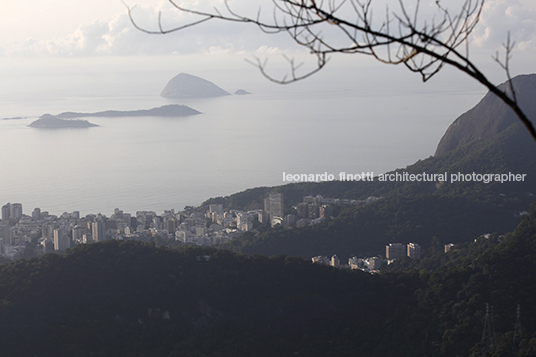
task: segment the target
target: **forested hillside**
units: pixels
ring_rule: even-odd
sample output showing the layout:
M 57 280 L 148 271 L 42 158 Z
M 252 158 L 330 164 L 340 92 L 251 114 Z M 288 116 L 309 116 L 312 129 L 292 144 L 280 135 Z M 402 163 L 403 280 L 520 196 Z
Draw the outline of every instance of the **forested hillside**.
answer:
M 297 255 L 307 258 L 316 255 L 328 255 L 337 254 L 345 258 L 353 254 L 383 253 L 385 244 L 392 242 L 415 242 L 427 247 L 436 239 L 442 244 L 463 242 L 485 233 L 503 233 L 513 230 L 520 221 L 519 213 L 528 209 L 533 201 L 536 182 L 536 144 L 521 125 L 516 123 L 493 138 L 468 144 L 439 157 L 431 157 L 397 171 L 415 174 L 424 173 L 467 173 L 492 174 L 505 173 L 526 174 L 524 180 L 515 182 L 404 182 L 361 182 L 347 183 L 333 182 L 285 185 L 274 189 L 284 193 L 285 199 L 295 203 L 306 194 L 331 194 L 358 199 L 374 196 L 383 198 L 371 204 L 343 209 L 341 214 L 333 220 L 319 225 L 298 229 L 271 230 L 263 233 L 248 233 L 230 244 L 230 248 L 252 254 L 258 253 L 268 255 L 280 254 Z M 234 195 L 222 201 L 237 206 L 246 207 L 247 197 L 253 202 L 261 200 L 269 189 L 259 188 Z
M 536 352 L 536 312 L 532 302 L 536 287 L 536 209 L 533 208 L 513 233 L 458 246 L 451 253 L 430 255 L 426 265 L 439 267 L 432 269 L 402 264 L 379 275 L 336 269 L 289 257 L 246 256 L 222 250 L 194 248 L 172 250 L 131 241 L 113 241 L 77 246 L 63 255 L 48 254 L 40 258 L 21 260 L 3 266 L 0 270 L 0 338 L 3 356 L 292 356 L 298 355 L 319 356 L 512 356 L 533 356 Z M 487 320 L 495 329 L 490 343 L 481 343 Z M 520 328 L 514 340 L 517 306 L 520 305 Z M 486 319 L 486 304 L 494 310 Z

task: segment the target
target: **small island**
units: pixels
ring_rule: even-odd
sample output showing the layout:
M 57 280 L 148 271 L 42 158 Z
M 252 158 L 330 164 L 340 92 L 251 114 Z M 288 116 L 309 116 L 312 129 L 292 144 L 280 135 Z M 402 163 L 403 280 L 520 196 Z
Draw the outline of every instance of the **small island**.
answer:
M 99 125 L 91 123 L 86 120 L 70 120 L 62 119 L 49 114 L 45 114 L 37 120 L 28 125 L 29 127 L 50 129 L 63 128 L 84 128 L 95 127 Z
M 167 98 L 205 98 L 226 96 L 231 94 L 211 82 L 202 78 L 184 73 L 180 73 L 169 81 L 161 93 L 161 96 Z
M 246 95 L 251 94 L 251 93 L 243 89 L 240 89 L 236 90 L 234 94 L 237 95 Z
M 119 111 L 115 110 L 110 110 L 92 113 L 63 112 L 57 115 L 58 118 L 67 119 L 86 117 L 141 117 L 145 116 L 160 117 L 179 117 L 200 114 L 202 113 L 185 105 L 172 104 L 146 110 Z
M 201 114 L 201 112 L 184 105 L 172 104 L 174 105 L 166 105 L 159 107 L 146 110 L 141 110 L 123 111 L 111 110 L 92 113 L 67 112 L 63 112 L 57 115 L 44 114 L 40 118 L 29 125 L 30 127 L 41 128 L 84 128 L 98 126 L 85 120 L 73 120 L 71 119 L 86 117 L 180 117 Z
M 17 120 L 26 119 L 26 117 L 12 117 L 8 118 L 3 118 L 3 120 Z

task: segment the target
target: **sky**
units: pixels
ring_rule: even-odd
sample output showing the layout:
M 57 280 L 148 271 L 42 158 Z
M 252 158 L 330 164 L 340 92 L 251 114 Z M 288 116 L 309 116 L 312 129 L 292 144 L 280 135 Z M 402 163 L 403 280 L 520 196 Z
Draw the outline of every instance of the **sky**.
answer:
M 286 53 L 292 56 L 307 53 L 284 34 L 272 35 L 263 34 L 255 26 L 217 21 L 212 21 L 169 35 L 150 35 L 136 30 L 128 18 L 125 5 L 134 6 L 133 15 L 139 25 L 150 30 L 157 29 L 158 12 L 162 11 L 162 22 L 165 28 L 188 22 L 189 16 L 172 8 L 168 1 L 162 0 L 62 0 L 37 1 L 33 0 L 2 0 L 0 15 L 0 58 L 81 58 L 109 56 L 133 57 L 154 56 L 176 56 L 197 54 L 232 55 L 243 57 L 254 55 L 262 57 Z M 502 72 L 491 58 L 506 40 L 508 32 L 516 44 L 511 64 L 513 74 L 534 72 L 533 59 L 536 52 L 536 2 L 532 0 L 486 0 L 480 21 L 471 38 L 471 55 L 480 66 L 489 71 L 492 79 L 501 80 Z M 265 0 L 257 1 L 231 0 L 230 5 L 240 13 L 254 15 L 257 8 L 261 8 L 264 14 L 269 14 L 270 5 Z M 222 0 L 186 0 L 176 2 L 194 9 L 209 9 L 216 7 L 224 11 Z M 380 9 L 387 3 L 392 11 L 397 11 L 397 1 L 377 0 Z M 431 8 L 427 0 L 422 2 L 420 10 L 425 20 Z M 458 12 L 460 0 L 448 0 L 450 12 Z M 354 55 L 353 62 L 357 67 L 361 63 L 369 63 L 367 59 L 358 58 Z M 411 11 L 415 1 L 403 1 Z

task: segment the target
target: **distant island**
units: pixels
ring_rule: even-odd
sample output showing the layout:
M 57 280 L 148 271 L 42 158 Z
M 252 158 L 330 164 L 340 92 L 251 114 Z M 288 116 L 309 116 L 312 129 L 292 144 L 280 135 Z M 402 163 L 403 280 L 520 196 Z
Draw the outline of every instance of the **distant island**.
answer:
M 28 125 L 29 127 L 42 128 L 84 128 L 93 127 L 98 125 L 91 123 L 86 120 L 70 120 L 72 119 L 84 117 L 142 117 L 146 116 L 159 117 L 180 117 L 199 114 L 202 113 L 185 105 L 172 104 L 146 110 L 120 111 L 112 110 L 90 113 L 64 112 L 57 115 L 44 114 L 37 120 Z
M 231 94 L 209 81 L 199 77 L 184 73 L 180 73 L 169 81 L 161 93 L 161 97 L 172 98 L 203 98 L 212 97 L 227 96 Z
M 86 128 L 98 126 L 98 125 L 91 123 L 86 120 L 70 120 L 62 119 L 49 114 L 45 114 L 37 120 L 28 125 L 29 127 L 40 128 L 54 129 L 55 128 Z
M 26 117 L 13 117 L 9 118 L 3 118 L 3 120 L 17 120 L 26 119 Z
M 166 117 L 179 117 L 200 114 L 202 113 L 185 105 L 172 104 L 146 110 L 121 111 L 113 110 L 104 111 L 93 113 L 64 112 L 57 115 L 58 118 L 67 119 L 85 117 L 141 117 L 145 116 Z
M 234 94 L 237 95 L 246 95 L 251 94 L 251 93 L 243 89 L 240 89 L 236 90 Z

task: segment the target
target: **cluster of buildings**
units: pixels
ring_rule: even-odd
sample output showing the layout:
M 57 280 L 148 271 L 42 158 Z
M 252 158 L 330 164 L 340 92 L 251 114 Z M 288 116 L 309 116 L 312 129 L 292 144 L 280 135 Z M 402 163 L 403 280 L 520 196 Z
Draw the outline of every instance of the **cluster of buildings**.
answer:
M 355 256 L 350 257 L 347 264 L 341 264 L 339 257 L 336 254 L 329 258 L 325 256 L 318 256 L 312 257 L 312 262 L 332 266 L 338 268 L 360 269 L 361 270 L 372 273 L 377 273 L 379 269 L 387 264 L 391 264 L 395 259 L 406 255 L 413 259 L 420 259 L 421 255 L 421 247 L 416 243 L 409 243 L 406 245 L 399 243 L 391 243 L 386 246 L 386 253 L 384 258 L 378 256 L 362 258 L 359 258 Z
M 421 248 L 418 243 L 407 243 L 407 245 L 399 243 L 391 243 L 386 246 L 385 258 L 378 256 L 362 258 L 359 258 L 355 256 L 350 257 L 347 264 L 342 264 L 339 258 L 336 254 L 329 258 L 326 256 L 316 256 L 311 258 L 313 263 L 315 263 L 332 266 L 337 268 L 358 269 L 371 273 L 378 273 L 383 266 L 391 264 L 396 259 L 403 256 L 407 256 L 412 259 L 421 259 Z M 444 252 L 447 253 L 457 245 L 451 243 L 444 245 Z M 486 234 L 480 237 L 482 237 L 489 240 L 490 234 Z
M 159 215 L 152 211 L 137 211 L 135 216 L 116 208 L 110 217 L 100 214 L 89 214 L 82 217 L 79 211 L 69 213 L 65 212 L 58 217 L 36 207 L 30 215 L 23 214 L 22 203 L 8 203 L 2 207 L 2 219 L 0 223 L 0 255 L 11 260 L 18 258 L 30 242 L 36 243 L 41 252 L 63 251 L 77 244 L 98 242 L 111 239 L 125 239 L 149 241 L 157 237 L 167 240 L 175 240 L 186 244 L 205 245 L 216 245 L 225 243 L 237 237 L 243 232 L 253 230 L 257 225 L 267 223 L 272 227 L 279 225 L 286 227 L 302 227 L 321 222 L 332 217 L 332 204 L 346 204 L 355 205 L 369 203 L 379 199 L 371 196 L 366 200 L 351 200 L 306 196 L 303 201 L 293 208 L 290 214 L 285 214 L 283 193 L 272 192 L 264 199 L 264 208 L 250 211 L 231 210 L 225 211 L 222 204 L 210 204 L 204 213 L 168 210 Z
M 407 256 L 413 259 L 420 259 L 421 255 L 421 247 L 416 243 L 409 243 L 406 245 L 399 243 L 391 243 L 386 246 L 386 252 L 385 256 L 388 263 L 389 264 L 397 258 L 408 255 Z
M 222 226 L 235 228 L 239 231 L 248 231 L 253 229 L 255 223 L 263 224 L 268 222 L 271 227 L 279 225 L 285 228 L 297 227 L 298 228 L 313 224 L 319 223 L 332 217 L 332 209 L 330 205 L 320 202 L 321 196 L 314 197 L 310 196 L 304 197 L 304 201 L 296 206 L 296 213 L 285 214 L 284 203 L 284 197 L 282 193 L 272 192 L 264 200 L 264 208 L 245 212 L 237 210 L 223 211 L 223 205 L 219 204 L 210 204 L 206 217 L 214 223 Z
M 237 210 L 223 211 L 223 204 L 210 204 L 206 213 L 168 210 L 159 215 L 152 211 L 137 211 L 135 216 L 116 208 L 110 217 L 100 214 L 89 214 L 83 217 L 76 211 L 56 216 L 35 208 L 31 215 L 24 215 L 21 203 L 8 203 L 2 207 L 2 219 L 0 223 L 0 255 L 11 260 L 18 258 L 30 242 L 37 243 L 37 248 L 44 253 L 56 251 L 60 252 L 77 244 L 98 242 L 113 239 L 121 240 L 125 239 L 147 241 L 151 241 L 156 236 L 166 240 L 175 240 L 186 244 L 205 245 L 216 245 L 225 243 L 239 236 L 242 232 L 252 230 L 255 224 L 270 222 L 271 226 L 284 222 L 293 222 L 284 213 L 284 202 L 282 193 L 271 193 L 265 201 L 265 209 L 254 210 L 245 212 Z
M 207 220 L 202 213 L 194 212 L 176 212 L 172 210 L 166 210 L 163 214 L 159 215 L 152 211 L 137 211 L 135 216 L 118 209 L 109 217 L 100 214 L 89 214 L 83 217 L 78 210 L 71 213 L 66 212 L 59 216 L 52 215 L 35 207 L 31 215 L 23 214 L 21 203 L 8 203 L 2 207 L 2 220 L 0 224 L 0 255 L 11 260 L 18 258 L 30 242 L 37 243 L 37 248 L 44 253 L 56 251 L 62 251 L 76 244 L 97 242 L 113 239 L 126 239 L 146 241 L 150 241 L 156 236 L 169 240 L 179 240 L 183 242 L 203 245 L 223 243 L 235 237 L 239 233 L 236 228 L 225 229 L 217 224 L 208 225 Z
M 347 264 L 341 263 L 340 258 L 336 254 L 329 258 L 326 256 L 316 256 L 311 258 L 312 262 L 315 263 L 332 266 L 336 268 L 347 269 L 358 269 L 367 272 L 371 273 L 375 273 L 379 272 L 380 268 L 385 265 L 385 259 L 377 256 L 373 257 L 359 258 L 355 256 L 350 257 Z
M 320 195 L 314 196 L 305 196 L 302 202 L 295 207 L 295 213 L 288 214 L 284 216 L 277 214 L 283 214 L 282 206 L 283 202 L 282 194 L 278 193 L 271 193 L 264 203 L 264 211 L 270 213 L 271 227 L 279 223 L 284 227 L 294 227 L 299 228 L 320 223 L 327 219 L 331 218 L 333 213 L 332 205 L 359 205 L 371 203 L 380 198 L 372 196 L 364 200 L 329 198 L 325 198 Z M 276 208 L 275 211 L 272 207 Z
M 315 196 L 317 197 L 309 196 L 305 196 L 303 201 L 309 203 L 327 204 L 334 205 L 359 205 L 368 204 L 380 199 L 379 197 L 371 196 L 364 200 L 349 199 L 329 198 L 325 198 L 320 195 Z

